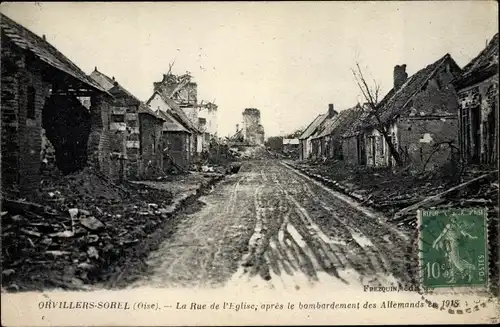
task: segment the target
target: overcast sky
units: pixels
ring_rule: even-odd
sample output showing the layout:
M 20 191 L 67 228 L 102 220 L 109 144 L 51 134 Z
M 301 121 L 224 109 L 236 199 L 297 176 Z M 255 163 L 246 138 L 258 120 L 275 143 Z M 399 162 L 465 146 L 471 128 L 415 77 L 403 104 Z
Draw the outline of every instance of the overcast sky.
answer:
M 449 53 L 462 68 L 485 47 L 487 41 L 498 31 L 497 4 L 492 1 L 444 1 L 440 2 L 282 2 L 261 3 L 239 2 L 202 3 L 1 3 L 2 12 L 39 35 L 45 34 L 48 42 L 56 47 L 89 75 L 96 65 L 100 71 L 115 78 L 141 100 L 147 100 L 152 93 L 153 82 L 161 79 L 171 63 L 175 60 L 174 73 L 191 72 L 198 84 L 198 100 L 214 101 L 219 107 L 219 132 L 223 137 L 233 132 L 244 108 L 253 107 L 260 109 L 262 122 L 267 136 L 292 132 L 297 128 L 308 125 L 319 113 L 326 112 L 329 103 L 334 103 L 336 110 L 342 110 L 363 101 L 350 70 L 358 59 L 366 73 L 381 84 L 383 96 L 392 86 L 393 67 L 397 64 L 406 64 L 409 75 Z

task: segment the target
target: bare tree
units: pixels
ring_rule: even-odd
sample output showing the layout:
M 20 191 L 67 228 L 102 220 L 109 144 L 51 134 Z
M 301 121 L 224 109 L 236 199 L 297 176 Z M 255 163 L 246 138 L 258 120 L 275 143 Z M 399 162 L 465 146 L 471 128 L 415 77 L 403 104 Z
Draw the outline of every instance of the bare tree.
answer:
M 357 84 L 362 93 L 362 94 L 366 101 L 370 111 L 369 114 L 375 118 L 377 122 L 376 128 L 382 135 L 384 139 L 388 145 L 391 156 L 395 161 L 397 166 L 402 166 L 403 162 L 400 155 L 393 142 L 391 135 L 389 135 L 388 124 L 382 123 L 380 116 L 379 96 L 380 92 L 380 86 L 373 78 L 373 86 L 371 87 L 369 86 L 363 73 L 360 67 L 359 62 L 356 62 L 356 69 L 351 69 Z

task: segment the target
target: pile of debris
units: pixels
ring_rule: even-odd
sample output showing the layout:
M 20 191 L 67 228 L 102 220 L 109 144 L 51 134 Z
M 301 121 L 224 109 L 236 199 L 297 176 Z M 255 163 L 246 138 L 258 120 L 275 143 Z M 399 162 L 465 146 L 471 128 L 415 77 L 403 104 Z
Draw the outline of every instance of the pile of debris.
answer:
M 415 228 L 417 223 L 416 214 L 417 209 L 432 208 L 437 208 L 441 209 L 454 208 L 484 207 L 488 208 L 488 216 L 490 219 L 497 219 L 499 211 L 498 202 L 499 187 L 498 186 L 498 171 L 480 172 L 469 172 L 469 174 L 464 176 L 461 183 L 445 189 L 441 188 L 438 192 L 433 192 L 423 197 L 415 198 L 416 202 L 396 212 L 391 220 L 401 226 L 408 225 Z
M 48 287 L 60 287 L 66 289 L 86 289 L 86 284 L 90 284 L 101 281 L 107 269 L 112 269 L 112 265 L 131 248 L 158 228 L 160 224 L 169 218 L 174 210 L 170 204 L 172 200 L 172 194 L 165 190 L 150 189 L 143 185 L 137 186 L 127 185 L 123 187 L 112 183 L 98 173 L 86 169 L 77 173 L 54 180 L 45 180 L 41 189 L 41 199 L 39 203 L 34 203 L 23 200 L 2 198 L 2 270 L 3 284 L 11 291 L 30 289 L 42 289 Z
M 459 179 L 442 176 L 442 172 L 437 171 L 418 174 L 409 174 L 405 172 L 395 173 L 388 169 L 375 169 L 367 167 L 347 166 L 339 162 L 328 162 L 324 163 L 317 161 L 312 164 L 293 164 L 294 167 L 336 189 L 353 197 L 363 204 L 371 207 L 382 213 L 399 226 L 413 228 L 417 225 L 416 210 L 427 208 L 463 208 L 476 206 L 487 207 L 489 211 L 489 217 L 497 217 L 499 212 L 498 205 L 498 172 L 471 169 L 464 174 Z

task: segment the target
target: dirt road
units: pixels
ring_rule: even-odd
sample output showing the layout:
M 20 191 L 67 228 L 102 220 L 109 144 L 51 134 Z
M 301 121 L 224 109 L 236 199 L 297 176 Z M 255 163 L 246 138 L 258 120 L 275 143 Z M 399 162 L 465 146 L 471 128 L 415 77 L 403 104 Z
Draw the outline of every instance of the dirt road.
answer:
M 196 212 L 182 216 L 176 232 L 151 255 L 148 261 L 152 273 L 130 287 L 146 286 L 163 287 L 216 287 L 224 285 L 249 285 L 253 287 L 296 289 L 327 283 L 336 287 L 358 287 L 369 284 L 373 286 L 395 284 L 408 281 L 408 255 L 410 243 L 408 236 L 399 231 L 372 212 L 345 196 L 328 189 L 277 160 L 253 161 L 245 162 L 238 174 L 230 176 L 207 195 L 200 198 L 202 208 Z

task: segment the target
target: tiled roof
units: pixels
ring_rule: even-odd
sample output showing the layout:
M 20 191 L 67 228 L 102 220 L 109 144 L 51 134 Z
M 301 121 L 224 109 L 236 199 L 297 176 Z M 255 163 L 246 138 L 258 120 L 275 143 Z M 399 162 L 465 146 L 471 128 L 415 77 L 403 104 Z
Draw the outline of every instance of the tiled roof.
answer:
M 318 127 L 324 120 L 327 116 L 326 114 L 319 114 L 304 131 L 302 134 L 299 138 L 300 140 L 309 138 L 315 132 Z
M 131 103 L 131 105 L 138 105 L 139 109 L 138 113 L 145 113 L 155 117 L 159 119 L 163 120 L 163 118 L 157 114 L 116 81 L 110 78 L 106 75 L 96 69 L 91 73 L 90 78 L 92 79 L 111 94 L 116 97 L 124 97 L 128 99 Z
M 179 122 L 173 117 L 169 114 L 160 110 L 157 110 L 157 114 L 165 121 L 163 127 L 163 131 L 172 132 L 185 132 L 190 134 L 192 133 L 188 130 Z
M 95 70 L 88 76 L 96 82 L 103 88 L 108 91 L 109 90 L 114 87 L 116 81 L 112 79 L 108 77 L 108 76 L 97 70 L 96 66 Z
M 320 138 L 328 135 L 339 136 L 347 130 L 363 113 L 363 108 L 359 105 L 354 106 L 354 107 L 340 111 L 337 115 L 325 121 L 324 127 L 321 132 L 314 136 L 313 138 Z
M 454 83 L 460 85 L 465 86 L 469 83 L 470 84 L 480 81 L 481 77 L 486 78 L 493 75 L 498 72 L 498 63 L 499 41 L 499 35 L 497 32 L 493 37 L 486 47 L 469 63 L 463 68 L 462 73 L 457 79 Z
M 188 117 L 175 101 L 171 99 L 161 92 L 156 90 L 147 102 L 148 104 L 153 99 L 156 94 L 157 94 L 161 97 L 160 98 L 173 110 L 169 113 L 187 128 L 195 132 L 196 133 L 200 133 L 200 131 Z
M 397 90 L 391 89 L 378 105 L 377 108 L 381 122 L 385 123 L 393 119 L 404 111 L 407 107 L 414 95 L 418 93 L 435 74 L 441 66 L 447 63 L 454 66 L 457 71 L 461 70 L 448 53 L 447 54 L 435 62 L 420 70 L 407 79 L 405 83 Z M 367 119 L 363 127 L 376 126 L 377 122 L 376 118 L 373 116 L 369 119 Z
M 338 113 L 334 116 L 330 118 L 327 114 L 326 116 L 322 123 L 317 127 L 316 131 L 312 135 L 312 139 L 320 138 L 321 137 L 328 134 L 326 131 L 331 129 L 331 128 L 334 123 L 338 118 Z
M 348 126 L 346 128 L 342 134 L 341 136 L 344 138 L 350 137 L 358 135 L 361 131 L 362 127 L 365 125 L 370 118 L 370 116 L 369 112 L 367 108 L 362 108 L 360 113 L 357 119 L 356 119 Z
M 139 105 L 138 113 L 142 113 L 151 115 L 152 116 L 161 120 L 165 121 L 165 118 L 154 111 L 149 107 L 145 105 L 145 104 L 141 102 Z
M 10 40 L 19 47 L 31 53 L 45 63 L 67 74 L 98 91 L 105 92 L 101 86 L 87 76 L 84 72 L 65 56 L 49 43 L 32 32 L 3 14 L 0 14 L 1 19 L 0 21 L 1 29 Z

